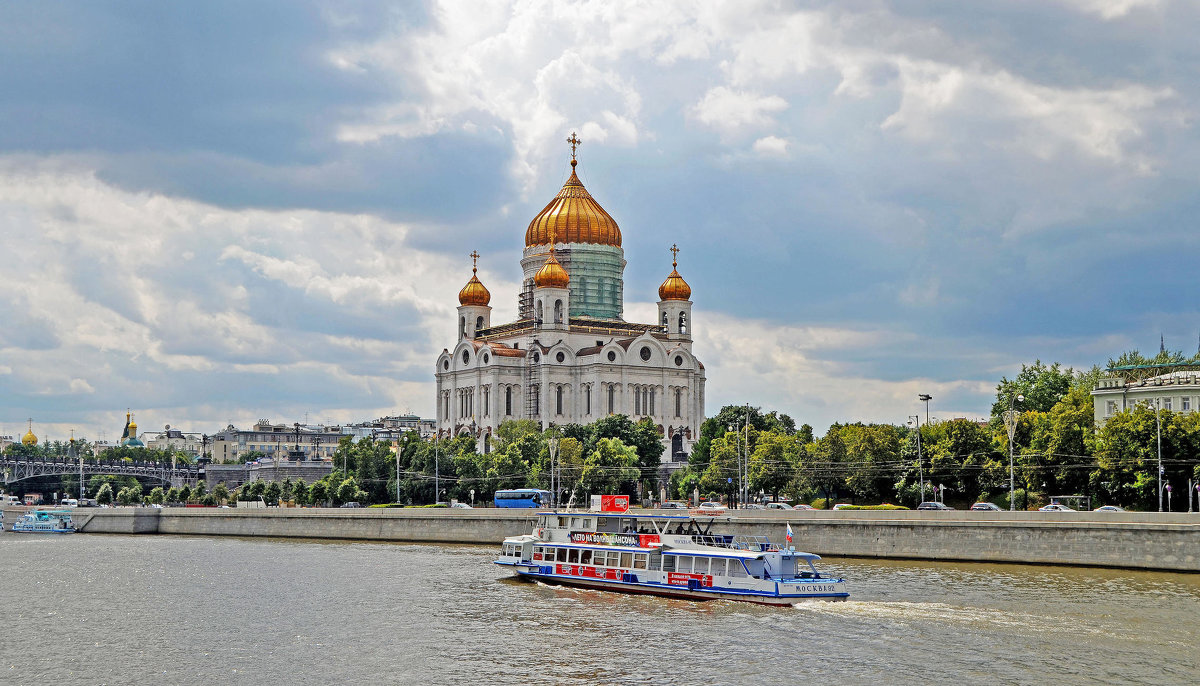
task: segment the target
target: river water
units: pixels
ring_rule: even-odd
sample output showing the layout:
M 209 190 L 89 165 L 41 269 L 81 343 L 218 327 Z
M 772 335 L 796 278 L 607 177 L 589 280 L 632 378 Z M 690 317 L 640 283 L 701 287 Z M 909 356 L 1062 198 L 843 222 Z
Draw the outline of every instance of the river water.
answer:
M 1200 575 L 1009 565 L 933 563 L 828 558 L 822 568 L 853 581 L 851 602 L 814 602 L 786 609 L 725 602 L 698 603 L 555 587 L 508 579 L 505 571 L 490 564 L 492 547 L 159 536 L 38 536 L 0 533 L 2 637 L 0 641 L 0 680 L 7 684 L 476 683 L 817 684 L 968 683 L 1021 684 L 1200 684 Z

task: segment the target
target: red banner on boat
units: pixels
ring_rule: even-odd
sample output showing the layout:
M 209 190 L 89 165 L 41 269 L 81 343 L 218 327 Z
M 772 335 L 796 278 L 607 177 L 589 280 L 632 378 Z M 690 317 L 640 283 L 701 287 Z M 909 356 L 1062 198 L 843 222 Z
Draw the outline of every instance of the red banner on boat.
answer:
M 571 532 L 570 537 L 573 542 L 613 546 L 648 547 L 660 545 L 659 534 L 618 533 L 604 532 Z
M 625 495 L 601 495 L 600 512 L 616 512 L 623 513 L 628 511 L 629 507 L 629 496 Z
M 621 580 L 622 569 L 608 569 L 591 566 L 558 564 L 556 567 L 556 573 L 560 575 L 573 576 L 578 576 L 588 578 L 615 580 Z
M 699 580 L 701 586 L 712 586 L 713 578 L 711 575 L 707 575 L 683 573 L 675 573 L 673 572 L 668 574 L 668 583 L 672 585 L 681 585 L 686 586 L 690 580 L 694 579 Z

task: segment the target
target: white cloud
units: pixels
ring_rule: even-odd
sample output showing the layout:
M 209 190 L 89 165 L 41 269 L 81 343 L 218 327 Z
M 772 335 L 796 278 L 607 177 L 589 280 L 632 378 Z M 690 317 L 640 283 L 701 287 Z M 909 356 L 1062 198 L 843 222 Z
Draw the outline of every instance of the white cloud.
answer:
M 774 136 L 766 136 L 755 141 L 752 147 L 754 152 L 760 155 L 768 157 L 785 157 L 788 152 L 789 142 L 785 139 Z
M 696 105 L 692 113 L 698 121 L 725 133 L 731 133 L 746 128 L 760 128 L 774 124 L 773 114 L 785 110 L 789 105 L 782 97 L 771 95 L 762 95 L 753 92 L 737 91 L 722 86 L 710 89 Z
M 1084 13 L 1096 14 L 1107 21 L 1124 17 L 1134 10 L 1143 8 L 1160 9 L 1163 5 L 1162 0 L 1058 0 L 1064 4 Z

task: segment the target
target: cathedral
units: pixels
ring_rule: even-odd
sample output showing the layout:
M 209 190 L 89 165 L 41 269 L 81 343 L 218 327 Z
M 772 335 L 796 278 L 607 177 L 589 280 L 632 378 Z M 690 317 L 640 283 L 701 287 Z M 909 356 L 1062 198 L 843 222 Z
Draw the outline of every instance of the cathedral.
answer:
M 491 321 L 490 293 L 477 276 L 478 253 L 473 252 L 473 275 L 459 293 L 456 346 L 442 351 L 436 362 L 438 436 L 474 435 L 480 451 L 490 452 L 497 427 L 506 420 L 532 419 L 544 428 L 571 423 L 588 424 L 610 414 L 626 414 L 636 422 L 648 417 L 657 425 L 666 449 L 661 461 L 677 465 L 687 459 L 704 417 L 704 366 L 692 355 L 692 290 L 677 271 L 677 249 L 672 245 L 672 270 L 658 290 L 658 322 L 636 323 L 623 321 L 624 257 L 621 232 L 615 220 L 592 197 L 575 174 L 577 138 L 572 133 L 571 173 L 560 192 L 528 225 L 521 263 L 523 278 L 516 321 L 495 325 Z

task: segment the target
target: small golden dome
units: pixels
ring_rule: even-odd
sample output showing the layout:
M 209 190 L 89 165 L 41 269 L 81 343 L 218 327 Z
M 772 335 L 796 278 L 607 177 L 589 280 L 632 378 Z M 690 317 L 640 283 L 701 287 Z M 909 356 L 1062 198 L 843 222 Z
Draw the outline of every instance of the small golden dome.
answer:
M 549 244 L 552 229 L 563 243 L 588 243 L 620 247 L 622 240 L 619 228 L 614 219 L 592 198 L 575 173 L 576 159 L 571 159 L 572 170 L 569 178 L 556 196 L 529 224 L 525 239 L 527 247 Z
M 569 284 L 569 275 L 554 256 L 552 249 L 549 257 L 544 265 L 539 269 L 534 278 L 534 282 L 537 287 L 567 288 Z
M 473 258 L 473 274 L 471 278 L 459 293 L 460 306 L 488 306 L 490 302 L 490 293 L 477 277 L 477 262 L 479 255 L 476 250 L 469 255 Z
M 23 436 L 22 441 L 21 441 L 23 445 L 28 446 L 33 446 L 38 443 L 38 439 L 31 429 Z
M 683 278 L 677 271 L 677 256 L 678 248 L 673 245 L 672 250 L 673 254 L 672 271 L 660 286 L 658 292 L 661 300 L 680 300 L 685 301 L 690 300 L 691 292 L 691 288 Z

